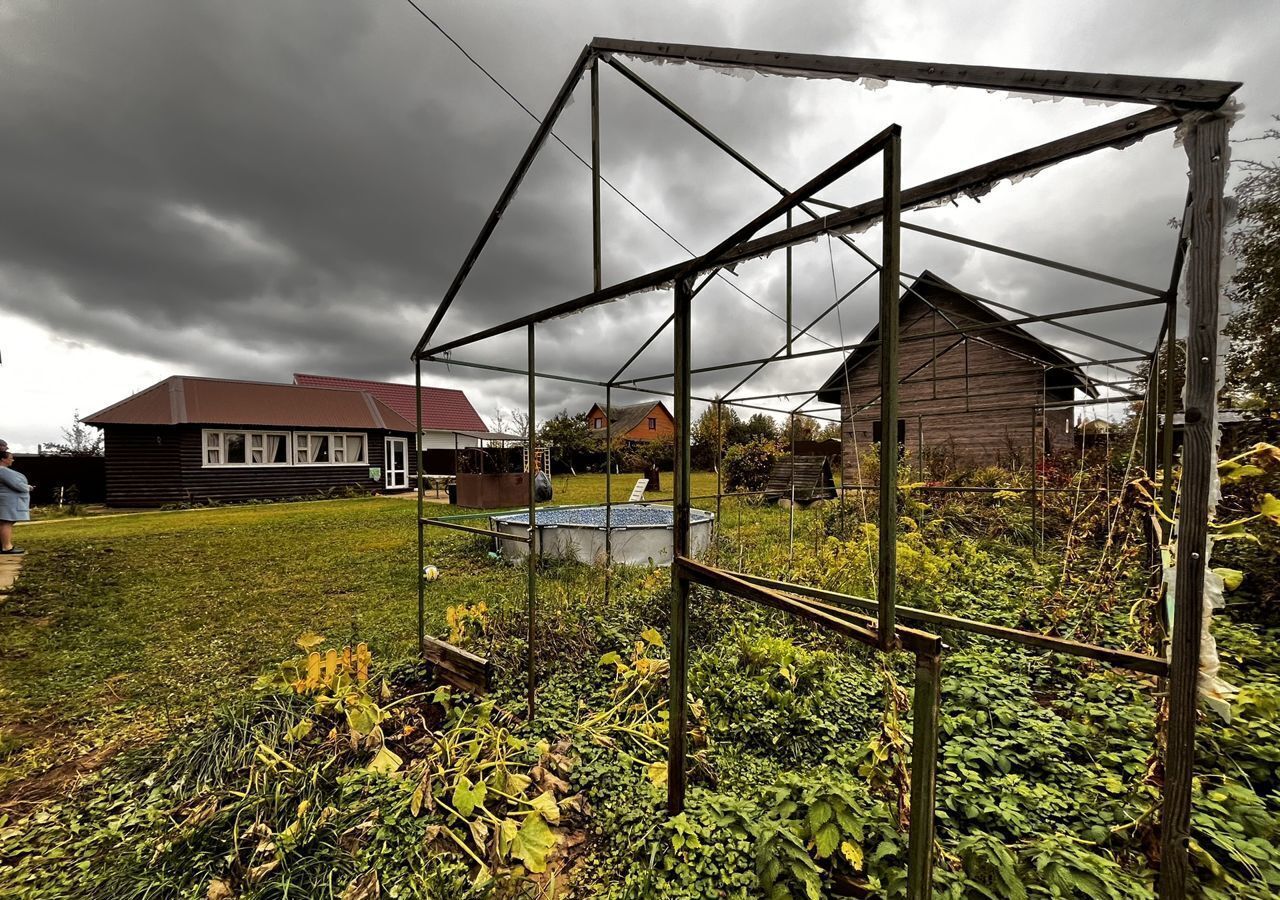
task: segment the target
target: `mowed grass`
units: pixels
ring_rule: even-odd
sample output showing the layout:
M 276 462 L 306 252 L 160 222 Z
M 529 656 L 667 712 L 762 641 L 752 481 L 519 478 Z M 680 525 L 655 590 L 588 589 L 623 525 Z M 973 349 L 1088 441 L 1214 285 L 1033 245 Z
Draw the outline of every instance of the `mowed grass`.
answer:
M 411 499 L 390 497 L 255 505 L 52 521 L 19 528 L 20 540 L 29 550 L 18 586 L 0 605 L 0 720 L 3 781 L 84 748 L 156 735 L 248 688 L 257 676 L 293 653 L 293 642 L 303 631 L 314 630 L 336 644 L 366 640 L 377 658 L 392 659 L 412 654 L 416 639 L 416 503 Z M 440 631 L 448 604 L 523 596 L 524 574 L 487 558 L 482 538 L 436 528 L 427 530 L 427 561 L 439 567 L 444 577 L 428 586 L 426 605 L 428 630 Z M 554 504 L 603 501 L 604 475 L 556 476 Z M 626 500 L 636 480 L 634 475 L 613 477 L 613 499 Z M 696 473 L 694 494 L 714 493 L 715 474 Z M 431 503 L 428 516 L 459 513 L 454 507 Z M 663 473 L 661 497 L 671 496 L 671 474 Z

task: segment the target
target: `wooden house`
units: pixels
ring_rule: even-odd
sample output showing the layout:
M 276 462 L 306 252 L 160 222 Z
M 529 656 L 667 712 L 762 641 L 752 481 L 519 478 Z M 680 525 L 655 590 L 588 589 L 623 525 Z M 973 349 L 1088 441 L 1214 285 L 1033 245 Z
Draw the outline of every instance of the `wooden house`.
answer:
M 106 501 L 111 506 L 157 506 L 175 503 L 222 502 L 307 496 L 340 491 L 389 492 L 409 490 L 416 474 L 415 422 L 369 391 L 346 388 L 174 376 L 83 419 L 86 423 L 103 428 L 106 465 Z
M 994 327 L 1006 320 L 927 270 L 900 299 L 899 410 L 895 439 L 906 454 L 935 453 L 961 465 L 996 464 L 1015 467 L 1072 445 L 1072 407 L 1044 410 L 1043 406 L 1074 401 L 1078 392 L 1097 397 L 1096 390 L 1069 357 L 1016 325 Z M 856 452 L 881 441 L 878 330 L 877 325 L 826 381 L 817 395 L 821 401 L 841 404 L 845 483 L 856 480 Z
M 612 408 L 612 436 L 615 443 L 640 443 L 674 438 L 675 425 L 673 416 L 661 401 L 647 401 L 642 403 Z M 594 404 L 587 414 L 587 423 L 592 435 L 603 441 L 607 433 L 606 413 L 600 404 Z
M 479 447 L 491 432 L 462 390 L 425 386 L 422 390 L 421 418 L 422 424 L 423 470 L 428 475 L 457 474 L 458 451 Z M 416 423 L 416 390 L 414 385 L 342 377 L 294 373 L 294 384 L 305 386 L 362 391 L 382 402 L 410 423 Z

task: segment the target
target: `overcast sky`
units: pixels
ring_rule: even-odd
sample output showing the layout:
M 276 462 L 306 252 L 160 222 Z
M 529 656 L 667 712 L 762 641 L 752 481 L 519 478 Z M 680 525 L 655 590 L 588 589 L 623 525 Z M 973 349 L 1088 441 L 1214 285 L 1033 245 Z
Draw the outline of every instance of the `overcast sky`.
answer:
M 287 381 L 295 371 L 412 381 L 409 354 L 535 128 L 534 122 L 402 0 L 6 0 L 0 13 L 0 435 L 22 450 L 57 438 L 76 410 L 85 415 L 172 374 Z M 423 7 L 540 117 L 584 44 L 595 35 L 844 55 L 1238 80 L 1245 113 L 1233 135 L 1255 135 L 1280 108 L 1280 19 L 1272 2 L 1207 3 L 623 3 L 435 2 Z M 737 78 L 700 69 L 626 62 L 785 185 L 797 186 L 893 121 L 903 126 L 904 186 L 1123 116 L 1134 107 L 1030 101 L 981 91 L 767 77 Z M 1158 286 L 1167 283 L 1176 217 L 1186 189 L 1184 153 L 1166 132 L 1124 151 L 1104 151 L 957 205 L 907 214 L 914 221 Z M 622 193 L 693 251 L 705 251 L 777 197 L 612 70 L 602 71 L 603 173 Z M 443 325 L 439 337 L 455 337 L 591 289 L 589 171 L 560 146 L 549 142 Z M 904 235 L 903 271 L 929 269 L 966 290 L 1035 312 L 1135 299 L 1135 293 L 908 232 Z M 782 254 L 727 274 L 695 301 L 695 365 L 773 353 L 784 339 Z M 670 294 L 653 292 L 545 326 L 538 334 L 539 370 L 607 378 L 670 312 Z M 606 188 L 603 219 L 605 284 L 680 260 L 686 253 Z M 796 318 L 804 324 L 871 270 L 852 251 L 823 240 L 795 251 Z M 427 364 L 425 382 L 465 388 L 482 415 L 524 404 L 524 379 Z M 796 390 L 791 407 L 836 367 L 830 356 L 772 366 L 739 393 Z M 862 336 L 874 321 L 874 279 L 815 331 L 829 344 Z M 1152 342 L 1157 314 L 1149 311 L 1072 321 L 1142 347 Z M 596 396 L 590 387 L 539 382 L 540 413 L 585 409 Z M 588 157 L 588 85 L 582 81 L 556 133 Z M 524 334 L 459 352 L 462 358 L 524 366 Z M 852 204 L 879 192 L 873 172 L 844 179 L 824 196 Z M 1096 357 L 1129 354 L 1049 327 L 1035 333 Z M 671 343 L 663 338 L 632 366 L 637 377 L 669 370 Z M 746 370 L 702 378 L 695 390 L 707 396 L 733 385 Z M 874 229 L 854 239 L 874 257 L 879 237 Z

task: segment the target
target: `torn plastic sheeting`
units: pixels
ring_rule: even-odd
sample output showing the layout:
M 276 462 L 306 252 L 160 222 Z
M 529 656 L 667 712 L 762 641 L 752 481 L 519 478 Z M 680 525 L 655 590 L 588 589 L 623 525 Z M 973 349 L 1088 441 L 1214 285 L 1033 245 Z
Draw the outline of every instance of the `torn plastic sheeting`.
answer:
M 1011 176 L 1007 179 L 1011 185 L 1015 185 L 1023 181 L 1034 177 L 1052 166 L 1042 166 Z
M 690 65 L 726 76 L 748 81 L 756 75 L 767 76 L 773 75 L 788 77 L 821 80 L 838 80 L 861 84 L 865 89 L 873 91 L 885 89 L 890 81 L 874 76 L 858 74 L 803 71 L 788 68 L 749 64 L 718 64 L 673 57 L 657 57 L 640 54 L 620 53 L 616 55 L 633 61 L 658 65 Z
M 1009 98 L 1014 99 L 1025 100 L 1034 103 L 1050 102 L 1057 103 L 1065 98 L 1061 95 L 1045 94 L 1011 91 L 1007 91 L 1006 94 Z M 991 89 L 986 93 L 999 93 L 999 90 Z
M 957 90 L 964 88 L 979 88 L 979 85 L 940 84 L 924 79 L 907 78 L 889 79 L 858 73 L 827 72 L 752 64 L 712 63 L 684 58 L 655 56 L 629 53 L 619 53 L 615 55 L 634 61 L 657 65 L 690 65 L 742 80 L 750 80 L 755 74 L 818 80 L 837 80 L 860 84 L 865 89 L 874 91 L 886 88 L 891 80 L 930 87 Z M 1069 98 L 1064 94 L 1013 91 L 997 88 L 985 88 L 987 94 L 1002 94 L 1009 98 L 1029 101 L 1034 103 L 1049 102 L 1056 103 Z M 1080 98 L 1086 105 L 1101 106 L 1115 106 L 1125 101 L 1088 98 Z M 601 58 L 607 58 L 615 54 L 601 54 Z
M 1227 118 L 1228 131 L 1244 116 L 1244 104 L 1237 99 L 1233 97 L 1216 110 L 1198 110 L 1184 115 L 1174 131 L 1174 147 L 1182 147 L 1185 137 L 1191 126 L 1208 116 L 1223 116 Z

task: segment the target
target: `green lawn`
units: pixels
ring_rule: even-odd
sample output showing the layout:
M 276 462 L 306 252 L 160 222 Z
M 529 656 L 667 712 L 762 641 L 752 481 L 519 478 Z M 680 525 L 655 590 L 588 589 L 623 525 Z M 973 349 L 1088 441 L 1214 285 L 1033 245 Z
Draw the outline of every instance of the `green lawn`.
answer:
M 395 497 L 244 506 L 60 520 L 19 528 L 20 538 L 29 551 L 16 591 L 0 605 L 0 630 L 7 646 L 0 656 L 0 721 L 8 771 L 0 769 L 1 782 L 68 753 L 73 745 L 99 746 L 109 741 L 144 739 L 179 717 L 217 704 L 290 653 L 294 638 L 309 628 L 336 640 L 366 640 L 377 657 L 397 658 L 413 651 L 416 623 L 416 549 L 413 500 Z M 477 537 L 429 528 L 427 557 L 445 576 L 428 587 L 428 629 L 440 630 L 445 607 L 459 598 L 471 601 L 524 594 L 523 574 L 486 559 Z M 603 501 L 604 475 L 555 477 L 555 504 Z M 625 501 L 636 481 L 633 474 L 613 478 L 613 498 Z M 695 474 L 694 494 L 715 492 L 715 474 Z M 426 515 L 457 514 L 456 508 L 431 503 Z M 671 473 L 664 473 L 662 496 L 670 496 Z

